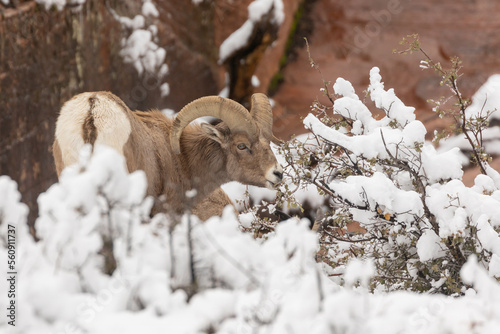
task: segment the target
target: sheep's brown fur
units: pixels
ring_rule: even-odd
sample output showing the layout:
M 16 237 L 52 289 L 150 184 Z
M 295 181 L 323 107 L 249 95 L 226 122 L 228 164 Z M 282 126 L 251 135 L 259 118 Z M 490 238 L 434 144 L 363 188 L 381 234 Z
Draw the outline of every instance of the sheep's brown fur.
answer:
M 172 130 L 174 121 L 156 110 L 146 112 L 136 111 L 132 112 L 121 99 L 108 92 L 82 93 L 69 101 L 63 107 L 57 123 L 53 152 L 58 176 L 64 167 L 75 162 L 76 150 L 85 143 L 98 144 L 105 144 L 113 147 L 125 156 L 127 165 L 129 171 L 143 170 L 147 176 L 148 186 L 147 193 L 157 199 L 152 213 L 169 210 L 180 214 L 189 208 L 203 220 L 215 215 L 220 215 L 224 206 L 232 203 L 219 186 L 232 180 L 252 185 L 261 186 L 273 185 L 281 180 L 281 170 L 271 150 L 269 140 L 263 136 L 252 137 L 243 132 L 233 133 L 223 122 L 214 126 L 206 124 L 186 126 L 180 138 L 181 154 L 177 155 L 172 151 L 169 134 Z M 79 120 L 82 139 L 73 138 L 69 132 L 78 127 Z M 187 197 L 186 192 L 193 189 L 197 190 L 194 198 Z M 242 143 L 247 149 L 242 150 Z

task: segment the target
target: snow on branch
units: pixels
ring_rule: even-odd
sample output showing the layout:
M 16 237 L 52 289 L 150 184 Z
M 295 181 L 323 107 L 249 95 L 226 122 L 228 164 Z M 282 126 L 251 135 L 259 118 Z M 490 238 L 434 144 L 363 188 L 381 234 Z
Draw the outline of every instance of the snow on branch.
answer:
M 500 193 L 498 173 L 486 164 L 486 175 L 477 176 L 474 187 L 466 187 L 461 180 L 463 174 L 461 150 L 456 147 L 437 151 L 432 144 L 425 141 L 426 128 L 415 117 L 414 108 L 405 106 L 392 89 L 385 90 L 378 67 L 370 71 L 369 97 L 386 115 L 377 121 L 372 112 L 359 98 L 351 84 L 346 79 L 338 78 L 333 86 L 336 97 L 328 96 L 332 106 L 324 106 L 317 102 L 313 105 L 312 112 L 303 121 L 305 127 L 310 130 L 313 138 L 308 144 L 298 140 L 292 141 L 281 149 L 287 163 L 288 187 L 282 191 L 283 201 L 293 202 L 294 191 L 290 184 L 303 184 L 315 186 L 328 200 L 322 209 L 325 213 L 318 223 L 322 226 L 320 239 L 327 255 L 322 256 L 333 277 L 342 277 L 350 258 L 373 259 L 376 269 L 372 288 L 392 290 L 403 289 L 438 292 L 454 295 L 463 293 L 466 288 L 460 277 L 460 269 L 470 255 L 477 256 L 479 264 L 498 280 L 498 263 L 500 248 Z M 348 232 L 354 224 L 361 225 L 356 232 Z

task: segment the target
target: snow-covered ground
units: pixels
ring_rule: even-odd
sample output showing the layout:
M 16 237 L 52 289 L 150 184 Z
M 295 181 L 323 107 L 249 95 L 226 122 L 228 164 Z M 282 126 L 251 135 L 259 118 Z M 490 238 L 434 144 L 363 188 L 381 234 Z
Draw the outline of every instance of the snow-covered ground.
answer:
M 39 198 L 40 214 L 36 222 L 39 242 L 33 240 L 26 227 L 27 208 L 21 201 L 15 183 L 6 176 L 0 177 L 0 258 L 7 259 L 7 225 L 15 225 L 17 238 L 17 321 L 15 327 L 9 325 L 6 316 L 0 318 L 0 331 L 6 333 L 209 333 L 497 333 L 500 326 L 500 285 L 471 257 L 462 270 L 462 278 L 472 287 L 460 298 L 404 292 L 385 293 L 381 291 L 368 292 L 367 285 L 373 271 L 373 263 L 353 260 L 346 269 L 344 286 L 334 283 L 315 260 L 318 244 L 317 235 L 308 228 L 310 222 L 292 219 L 283 223 L 264 242 L 240 231 L 237 218 L 231 210 L 202 224 L 194 217 L 185 216 L 175 224 L 164 216 L 157 216 L 144 225 L 151 202 L 143 199 L 146 185 L 143 172 L 127 173 L 123 158 L 113 150 L 102 147 L 90 158 L 89 150 L 82 152 L 80 164 L 66 170 L 61 179 Z M 103 268 L 104 257 L 100 253 L 104 240 L 113 239 L 116 268 L 112 275 L 105 274 Z M 185 291 L 194 291 L 190 284 L 193 271 L 196 278 L 195 294 L 189 299 Z M 6 310 L 8 300 L 4 297 L 0 301 L 0 308 Z M 7 280 L 0 280 L 1 291 L 6 291 Z M 5 260 L 0 262 L 2 272 L 7 272 Z M 188 238 L 193 241 L 189 249 Z

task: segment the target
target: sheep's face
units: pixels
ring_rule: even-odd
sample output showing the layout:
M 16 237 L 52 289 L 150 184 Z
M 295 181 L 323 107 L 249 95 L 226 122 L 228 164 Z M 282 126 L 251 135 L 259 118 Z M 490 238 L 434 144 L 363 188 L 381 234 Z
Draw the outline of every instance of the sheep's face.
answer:
M 239 133 L 231 134 L 227 128 L 220 126 L 215 127 L 208 125 L 203 126 L 206 133 L 210 135 L 214 140 L 219 142 L 226 156 L 226 168 L 228 175 L 232 180 L 251 185 L 273 189 L 282 179 L 283 175 L 283 171 L 270 147 L 270 141 L 262 136 L 251 140 L 246 133 Z

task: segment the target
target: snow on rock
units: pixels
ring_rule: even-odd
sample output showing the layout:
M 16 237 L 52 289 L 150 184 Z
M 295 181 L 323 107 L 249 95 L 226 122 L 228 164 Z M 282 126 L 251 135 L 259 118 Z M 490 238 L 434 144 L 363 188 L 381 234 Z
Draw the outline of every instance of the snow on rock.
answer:
M 168 83 L 164 83 L 160 85 L 160 92 L 162 97 L 165 97 L 170 95 L 170 85 Z
M 282 0 L 255 0 L 249 4 L 248 8 L 249 18 L 253 23 L 258 22 L 261 18 L 272 10 L 273 10 L 273 16 L 279 25 L 282 23 L 284 19 L 283 8 L 283 4 Z
M 255 87 L 259 87 L 260 85 L 260 81 L 256 75 L 253 75 L 251 79 L 252 86 Z
M 148 22 L 152 19 L 156 19 L 160 16 L 157 8 L 151 0 L 143 0 L 143 4 L 141 9 L 141 13 L 131 18 L 119 15 L 112 9 L 110 9 L 115 19 L 121 23 L 123 30 L 129 32 L 127 37 L 123 38 L 121 42 L 122 48 L 119 52 L 125 63 L 133 64 L 139 75 L 147 74 L 156 76 L 160 79 L 164 78 L 169 69 L 165 62 L 166 56 L 166 50 L 158 45 L 158 37 L 157 39 L 158 28 L 153 24 Z M 164 85 L 161 90 L 161 94 L 169 95 Z
M 175 118 L 176 112 L 175 110 L 167 108 L 163 109 L 160 111 L 167 117 L 172 119 Z
M 219 64 L 223 63 L 228 58 L 237 51 L 246 46 L 253 31 L 256 23 L 260 21 L 264 15 L 268 14 L 272 9 L 272 16 L 275 22 L 280 26 L 284 19 L 284 7 L 282 0 L 254 0 L 248 7 L 248 18 L 243 25 L 223 41 L 219 49 Z
M 131 35 L 122 41 L 122 49 L 120 53 L 126 63 L 130 63 L 133 64 L 140 76 L 145 72 L 150 73 L 155 73 L 159 68 L 159 73 L 162 76 L 166 74 L 169 68 L 164 64 L 166 53 L 165 49 L 159 47 L 154 40 L 156 35 L 152 30 L 138 29 L 133 31 Z
M 248 19 L 241 27 L 230 35 L 221 45 L 219 51 L 219 64 L 223 63 L 230 56 L 235 52 L 240 49 L 244 47 L 251 36 L 254 27 L 254 23 Z
M 77 9 L 82 7 L 81 6 L 87 1 L 85 0 L 36 0 L 37 3 L 43 5 L 47 11 L 48 10 L 55 6 L 58 10 L 62 10 L 67 4 L 71 4 L 72 8 L 76 5 L 78 6 Z M 4 0 L 4 4 L 10 2 L 7 0 L 5 3 L 5 0 Z
M 142 0 L 141 15 L 137 15 L 132 18 L 118 15 L 112 8 L 108 8 L 117 21 L 121 23 L 123 30 L 129 32 L 127 37 L 123 38 L 121 42 L 122 47 L 119 53 L 125 63 L 132 64 L 137 71 L 139 75 L 147 74 L 151 75 L 155 75 L 160 79 L 164 78 L 168 71 L 168 66 L 165 62 L 166 54 L 166 49 L 159 46 L 157 35 L 158 30 L 156 25 L 147 23 L 148 18 L 158 19 L 159 12 L 152 0 Z M 37 3 L 44 5 L 47 10 L 54 7 L 61 11 L 69 2 L 72 6 L 77 5 L 77 11 L 87 0 L 36 0 Z M 161 89 L 162 96 L 168 95 L 169 91 L 164 85 Z

